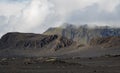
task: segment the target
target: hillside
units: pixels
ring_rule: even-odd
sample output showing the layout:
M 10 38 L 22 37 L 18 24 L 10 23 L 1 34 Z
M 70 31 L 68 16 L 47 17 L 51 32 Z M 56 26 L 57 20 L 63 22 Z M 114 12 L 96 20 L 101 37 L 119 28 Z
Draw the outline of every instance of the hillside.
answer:
M 115 54 L 119 55 L 120 54 L 119 50 L 120 52 L 119 46 L 120 48 L 120 37 L 113 37 L 97 38 L 97 37 L 90 40 L 89 44 L 85 45 L 82 44 L 78 42 L 73 41 L 64 37 L 56 35 L 49 35 L 37 34 L 29 33 L 25 33 L 11 32 L 13 33 L 8 33 L 3 36 L 0 40 L 0 56 L 25 56 L 29 57 L 34 56 L 51 56 L 68 57 L 84 57 L 99 56 L 109 54 Z
M 95 46 L 108 47 L 108 48 L 115 47 L 113 48 L 118 47 L 120 47 L 120 36 L 115 36 L 117 37 L 113 36 L 115 37 L 111 37 L 97 38 L 92 38 L 94 39 L 90 40 L 90 44 L 91 46 Z
M 89 26 L 85 25 L 80 26 L 76 27 L 73 25 L 69 25 L 69 24 L 63 28 L 62 27 L 58 28 L 60 27 L 55 28 L 51 28 L 49 29 L 45 32 L 43 33 L 47 35 L 54 34 L 58 34 L 62 36 L 66 37 L 73 40 L 83 44 L 88 44 L 92 38 L 101 37 L 117 36 L 120 36 L 120 28 L 113 28 L 106 26 L 101 27 L 103 26 L 100 27 L 98 26 L 99 27 L 89 28 Z
M 26 33 L 16 33 L 12 32 L 14 33 L 8 33 L 3 36 L 0 40 L 0 49 L 7 49 L 5 48 L 18 49 L 16 48 L 21 49 L 39 49 L 49 46 L 49 49 L 53 49 L 51 48 L 56 49 L 67 47 L 73 44 L 73 41 L 61 36 L 55 35 L 44 35 L 40 34 Z

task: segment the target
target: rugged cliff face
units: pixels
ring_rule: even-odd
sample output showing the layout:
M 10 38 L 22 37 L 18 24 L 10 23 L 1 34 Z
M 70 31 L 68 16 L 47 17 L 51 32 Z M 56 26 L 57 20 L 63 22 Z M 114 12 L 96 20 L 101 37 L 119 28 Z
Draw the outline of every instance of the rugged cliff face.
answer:
M 110 48 L 112 47 L 116 48 L 114 47 L 120 47 L 120 36 L 116 37 L 118 36 L 113 36 L 115 37 L 110 37 L 98 38 L 94 38 L 90 41 L 90 45 L 93 46 L 98 46 Z
M 119 36 L 105 37 L 99 37 L 93 38 L 89 41 L 89 45 L 82 44 L 78 42 L 76 42 L 59 35 L 49 35 L 37 34 L 29 33 L 25 33 L 11 32 L 13 33 L 8 33 L 3 36 L 0 40 L 0 56 L 7 56 L 5 57 L 12 56 L 25 56 L 29 57 L 36 56 L 54 56 L 67 57 L 82 56 L 80 57 L 89 56 L 98 56 L 103 55 L 107 53 L 108 54 L 119 54 L 120 49 L 120 38 Z M 75 40 L 76 40 L 75 36 L 74 39 Z M 84 38 L 86 37 L 81 37 Z
M 90 28 L 86 25 L 78 27 L 76 27 L 72 25 L 68 25 L 65 27 L 55 28 L 51 28 L 43 34 L 24 33 L 13 32 L 9 33 L 6 34 L 1 37 L 0 42 L 0 56 L 37 56 L 51 56 L 68 57 L 73 57 L 78 56 L 82 57 L 93 56 L 99 56 L 107 54 L 120 54 L 120 28 L 101 27 Z
M 19 33 L 15 32 L 17 33 L 8 33 L 3 36 L 0 40 L 0 49 L 4 49 L 8 48 L 15 49 L 40 49 L 45 47 L 48 48 L 49 46 L 49 49 L 57 49 L 55 50 L 62 48 L 70 46 L 72 43 L 73 45 L 73 41 L 61 36 L 55 35 L 44 35 L 40 34 L 26 33 Z
M 45 34 L 49 35 L 52 34 L 56 34 L 61 35 L 68 38 L 73 40 L 79 42 L 79 43 L 88 44 L 92 38 L 101 37 L 117 36 L 120 36 L 120 28 L 113 28 L 105 26 L 106 27 L 99 27 L 89 28 L 89 26 L 85 25 L 77 27 L 76 27 L 72 25 L 67 25 L 66 27 L 62 28 L 63 27 L 57 28 L 53 28 L 47 29 L 49 30 L 44 33 Z

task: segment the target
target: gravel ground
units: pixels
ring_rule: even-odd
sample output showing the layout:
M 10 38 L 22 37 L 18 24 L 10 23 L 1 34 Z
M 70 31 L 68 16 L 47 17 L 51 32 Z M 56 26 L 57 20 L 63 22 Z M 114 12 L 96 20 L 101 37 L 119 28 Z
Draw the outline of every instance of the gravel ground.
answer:
M 46 59 L 42 60 L 44 59 L 32 58 L 0 58 L 0 73 L 120 73 L 120 56 L 116 56 L 118 57 L 107 57 L 91 58 L 79 58 L 59 59 L 59 60 L 52 58 L 54 59 Z

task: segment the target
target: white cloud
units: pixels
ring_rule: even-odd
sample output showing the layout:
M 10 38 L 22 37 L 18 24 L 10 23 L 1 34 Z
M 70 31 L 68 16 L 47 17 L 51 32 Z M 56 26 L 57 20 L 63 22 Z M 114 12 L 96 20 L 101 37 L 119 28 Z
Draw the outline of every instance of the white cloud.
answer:
M 119 8 L 120 0 L 83 0 L 46 0 L 10 0 L 3 0 L 1 1 L 0 2 L 0 34 L 2 34 L 11 31 L 29 32 L 37 32 L 39 33 L 44 31 L 48 28 L 50 27 L 57 26 L 61 25 L 62 23 L 71 22 L 71 23 L 73 22 L 76 24 L 78 24 L 82 22 L 91 23 L 104 23 L 102 24 L 116 23 L 117 25 L 118 26 L 120 22 L 119 21 L 120 19 L 118 14 L 120 10 L 118 10 Z M 83 15 L 80 15 L 81 14 Z M 112 16 L 109 16 L 110 15 Z
M 22 31 L 32 31 L 30 30 L 34 28 L 37 27 L 42 24 L 42 23 L 45 19 L 47 15 L 51 12 L 50 8 L 50 4 L 46 1 L 48 0 L 32 0 L 22 11 L 19 18 L 17 18 L 18 21 L 14 24 L 18 26 L 14 27 L 17 29 L 15 30 Z M 17 24 L 18 23 L 20 24 Z
M 113 12 L 116 8 L 116 6 L 120 4 L 120 0 L 108 0 L 110 1 L 106 0 L 98 0 L 98 3 L 100 7 L 100 9 L 108 12 Z
M 0 11 L 1 13 L 0 14 L 8 18 L 4 19 L 5 20 L 7 20 L 6 23 L 3 24 L 2 22 L 0 25 L 5 25 L 6 27 L 1 28 L 1 30 L 3 29 L 5 30 L 1 32 L 5 32 L 12 31 L 27 32 L 31 32 L 34 30 L 31 30 L 37 27 L 42 24 L 45 20 L 46 16 L 48 16 L 48 14 L 52 13 L 51 6 L 52 8 L 52 4 L 50 2 L 49 4 L 47 0 L 32 0 L 32 1 L 25 3 L 14 3 L 16 4 L 10 3 L 10 4 L 8 3 L 4 4 L 6 3 L 0 4 L 4 7 L 2 8 L 1 6 L 1 11 Z M 9 27 L 8 28 L 8 29 L 5 28 Z M 7 5 L 8 4 L 10 5 Z
M 0 15 L 9 16 L 14 15 L 20 13 L 20 11 L 23 7 L 24 9 L 25 4 L 16 3 L 12 4 L 14 3 L 0 3 Z

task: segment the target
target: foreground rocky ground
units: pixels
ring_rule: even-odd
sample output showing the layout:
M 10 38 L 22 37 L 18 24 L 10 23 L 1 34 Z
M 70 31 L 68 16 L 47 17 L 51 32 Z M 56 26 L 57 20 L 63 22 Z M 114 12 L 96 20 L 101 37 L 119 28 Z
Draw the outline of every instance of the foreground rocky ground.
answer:
M 113 56 L 111 56 L 107 55 L 103 57 L 87 58 L 69 58 L 65 59 L 51 58 L 0 58 L 0 73 L 120 73 L 120 57 L 119 55 Z

